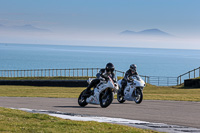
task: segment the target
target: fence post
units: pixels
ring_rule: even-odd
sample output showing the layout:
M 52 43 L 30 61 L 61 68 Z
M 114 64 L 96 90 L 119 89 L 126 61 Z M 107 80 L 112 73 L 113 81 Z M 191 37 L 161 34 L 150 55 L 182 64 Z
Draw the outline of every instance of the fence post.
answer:
M 58 70 L 56 68 L 56 78 L 58 75 Z
M 195 68 L 194 70 L 194 79 L 195 77 Z
M 60 68 L 60 76 L 62 76 L 62 70 Z
M 49 78 L 50 76 L 50 68 L 49 70 Z
M 159 76 L 158 78 L 158 87 L 159 85 Z
M 69 78 L 70 76 L 70 68 L 69 70 Z
M 78 67 L 77 70 L 77 77 L 79 77 Z
M 83 76 L 83 67 L 82 69 L 82 78 Z
M 181 75 L 180 77 L 180 85 L 181 83 Z
M 66 68 L 65 71 L 65 75 L 64 75 L 66 78 Z
M 93 67 L 92 69 L 92 78 L 93 76 Z
M 73 78 L 75 74 L 74 69 L 73 68 Z
M 54 77 L 54 68 L 52 71 L 52 77 Z

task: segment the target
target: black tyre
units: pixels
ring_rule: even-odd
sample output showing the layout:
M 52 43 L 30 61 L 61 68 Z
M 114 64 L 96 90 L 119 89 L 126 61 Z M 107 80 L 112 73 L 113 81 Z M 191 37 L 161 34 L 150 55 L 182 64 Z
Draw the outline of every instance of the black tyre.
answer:
M 143 98 L 143 93 L 141 89 L 136 89 L 135 92 L 136 90 L 136 95 L 134 94 L 135 99 L 135 103 L 138 104 L 140 104 L 142 102 Z M 133 93 L 135 93 L 134 91 Z
M 113 94 L 111 90 L 107 90 L 102 92 L 101 93 L 99 97 L 100 105 L 102 108 L 106 108 L 107 107 L 112 103 L 113 99 Z
M 78 103 L 81 107 L 85 107 L 88 103 L 86 101 L 87 97 L 83 96 L 83 94 L 84 94 L 86 90 L 83 90 L 80 95 L 78 99 Z
M 117 99 L 119 103 L 123 103 L 127 100 L 124 100 L 124 96 L 122 96 L 118 91 L 117 95 Z

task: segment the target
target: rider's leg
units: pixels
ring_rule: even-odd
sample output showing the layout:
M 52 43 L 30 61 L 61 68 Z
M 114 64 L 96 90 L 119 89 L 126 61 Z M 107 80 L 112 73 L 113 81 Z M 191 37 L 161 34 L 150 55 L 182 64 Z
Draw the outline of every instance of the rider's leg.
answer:
M 124 90 L 127 84 L 126 80 L 123 79 L 122 82 L 121 94 L 124 95 Z
M 90 84 L 88 86 L 86 90 L 86 93 L 90 93 L 91 88 L 98 84 L 100 81 L 101 80 L 97 78 L 93 80 L 92 80 Z

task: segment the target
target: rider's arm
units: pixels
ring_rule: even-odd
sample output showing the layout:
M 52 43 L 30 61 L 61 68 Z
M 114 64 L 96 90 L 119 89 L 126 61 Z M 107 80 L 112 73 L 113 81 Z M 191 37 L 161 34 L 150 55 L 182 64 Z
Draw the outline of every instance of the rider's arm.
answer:
M 129 72 L 127 70 L 124 77 L 124 78 L 127 82 L 129 76 Z

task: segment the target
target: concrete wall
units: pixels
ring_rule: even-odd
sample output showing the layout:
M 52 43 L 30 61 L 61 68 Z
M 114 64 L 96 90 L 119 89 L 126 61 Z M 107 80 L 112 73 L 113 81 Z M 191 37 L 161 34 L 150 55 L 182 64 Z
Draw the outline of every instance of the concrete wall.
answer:
M 65 87 L 84 87 L 88 86 L 87 80 L 0 80 L 0 85 L 20 85 L 35 86 L 50 86 Z
M 198 88 L 200 88 L 200 79 L 186 79 L 188 80 L 184 80 L 184 87 Z

